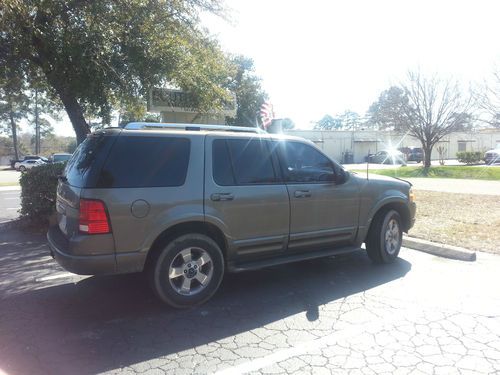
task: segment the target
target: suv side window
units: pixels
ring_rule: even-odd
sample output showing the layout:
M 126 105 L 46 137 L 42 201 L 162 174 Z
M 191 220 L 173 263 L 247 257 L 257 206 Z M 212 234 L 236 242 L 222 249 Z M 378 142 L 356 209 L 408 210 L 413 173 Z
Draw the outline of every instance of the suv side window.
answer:
M 334 181 L 335 172 L 334 165 L 326 156 L 310 145 L 299 142 L 285 141 L 281 143 L 281 163 L 284 177 L 288 183 L 324 183 Z
M 229 151 L 226 141 L 222 139 L 218 139 L 213 142 L 212 148 L 213 172 L 214 181 L 219 185 L 224 186 L 232 186 L 236 185 L 236 184 L 230 158 Z
M 118 137 L 102 169 L 97 187 L 106 188 L 170 187 L 183 185 L 187 174 L 190 154 L 190 142 L 188 138 L 168 137 L 150 137 L 122 136 Z
M 218 139 L 213 141 L 213 173 L 214 179 L 217 184 L 222 186 L 239 185 L 271 184 L 277 182 L 277 180 L 272 161 L 272 157 L 268 145 L 268 141 L 257 139 Z

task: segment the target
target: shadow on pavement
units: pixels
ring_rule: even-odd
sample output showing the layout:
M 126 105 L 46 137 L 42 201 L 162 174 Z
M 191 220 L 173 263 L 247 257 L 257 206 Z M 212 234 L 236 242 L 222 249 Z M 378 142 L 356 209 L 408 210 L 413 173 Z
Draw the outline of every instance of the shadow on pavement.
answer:
M 10 374 L 30 373 L 59 374 L 93 374 L 165 356 L 239 334 L 283 319 L 295 314 L 304 313 L 310 322 L 321 318 L 320 306 L 402 277 L 411 269 L 411 264 L 401 258 L 391 265 L 373 266 L 362 251 L 353 255 L 309 261 L 238 274 L 227 275 L 215 297 L 205 305 L 189 310 L 174 310 L 159 303 L 150 291 L 142 274 L 102 277 L 90 277 L 75 283 L 61 284 L 69 280 L 55 280 L 50 284 L 26 280 L 16 293 L 10 294 L 4 283 L 0 287 L 0 369 Z M 0 244 L 0 271 L 2 279 L 7 275 L 6 256 L 15 257 L 16 250 L 6 250 L 5 242 Z M 30 242 L 31 253 L 23 247 L 23 255 L 32 262 L 33 257 L 45 257 L 47 252 L 40 250 L 40 242 Z M 14 270 L 21 278 L 22 265 Z M 32 270 L 26 265 L 26 272 Z

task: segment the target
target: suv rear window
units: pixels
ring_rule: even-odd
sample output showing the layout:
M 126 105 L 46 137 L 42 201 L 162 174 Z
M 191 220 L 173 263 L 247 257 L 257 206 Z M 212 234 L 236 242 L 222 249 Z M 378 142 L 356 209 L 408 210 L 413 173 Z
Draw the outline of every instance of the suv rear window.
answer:
M 190 142 L 188 138 L 168 137 L 148 137 L 128 136 L 120 135 L 114 145 L 101 171 L 97 186 L 101 188 L 130 188 L 153 187 L 165 187 L 180 186 L 184 184 L 188 168 L 190 152 Z
M 109 136 L 104 133 L 97 133 L 91 135 L 83 142 L 79 145 L 66 166 L 64 174 L 66 177 L 69 184 L 76 187 L 93 187 L 93 182 L 89 180 L 96 180 L 94 177 L 99 168 L 97 161 L 98 158 L 101 164 L 107 153 L 116 138 L 112 136 Z

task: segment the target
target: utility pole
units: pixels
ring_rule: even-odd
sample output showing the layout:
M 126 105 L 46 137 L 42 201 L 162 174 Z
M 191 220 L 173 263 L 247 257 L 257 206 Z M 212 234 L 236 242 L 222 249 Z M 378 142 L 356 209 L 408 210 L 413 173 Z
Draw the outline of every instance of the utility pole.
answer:
M 40 128 L 39 124 L 38 103 L 38 90 L 39 89 L 35 88 L 35 154 L 38 155 L 40 154 Z

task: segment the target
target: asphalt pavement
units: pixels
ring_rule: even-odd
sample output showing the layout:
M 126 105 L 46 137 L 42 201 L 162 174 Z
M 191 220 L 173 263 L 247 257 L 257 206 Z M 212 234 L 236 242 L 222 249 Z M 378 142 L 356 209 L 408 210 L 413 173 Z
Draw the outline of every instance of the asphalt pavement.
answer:
M 15 186 L 9 187 L 0 187 L 0 223 L 15 219 L 19 216 L 20 202 L 20 188 Z
M 101 277 L 76 276 L 65 272 L 49 257 L 43 234 L 31 236 L 10 230 L 0 234 L 0 374 L 158 374 L 323 373 L 346 374 L 421 373 L 434 374 L 469 373 L 498 373 L 500 369 L 500 296 L 498 292 L 500 256 L 479 253 L 476 262 L 462 262 L 445 259 L 403 248 L 400 257 L 393 265 L 373 266 L 362 251 L 351 255 L 303 262 L 226 276 L 219 291 L 211 301 L 200 307 L 180 311 L 163 306 L 154 298 L 141 274 Z
M 5 166 L 0 166 L 0 186 L 14 185 L 18 185 L 21 172 L 14 170 L 11 169 Z

